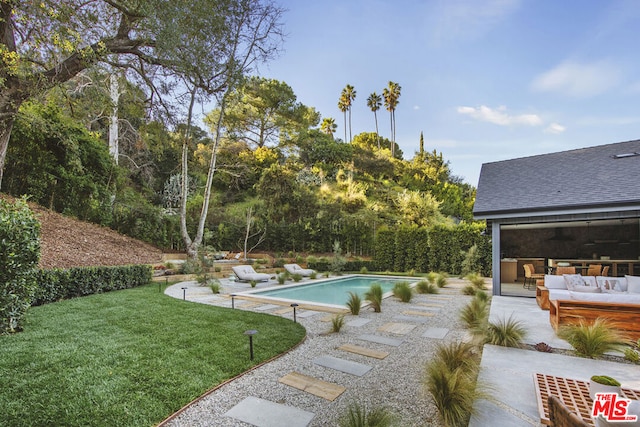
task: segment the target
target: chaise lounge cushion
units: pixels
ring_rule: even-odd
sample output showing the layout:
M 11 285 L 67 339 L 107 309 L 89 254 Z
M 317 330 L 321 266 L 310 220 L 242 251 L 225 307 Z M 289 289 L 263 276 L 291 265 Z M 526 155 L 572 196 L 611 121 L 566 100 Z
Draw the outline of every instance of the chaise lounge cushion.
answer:
M 247 265 L 240 265 L 236 266 L 233 266 L 232 269 L 237 278 L 241 281 L 266 281 L 270 280 L 271 275 L 263 273 L 257 273 L 251 266 Z
M 545 275 L 544 280 L 544 286 L 549 289 L 567 289 L 567 286 L 563 276 L 559 275 Z
M 304 269 L 297 264 L 284 264 L 283 267 L 291 274 L 299 274 L 302 276 L 307 277 L 311 275 L 316 272 L 312 269 Z
M 636 276 L 632 276 L 626 275 L 625 278 L 626 278 L 627 286 L 627 290 L 629 293 L 640 294 L 640 277 Z

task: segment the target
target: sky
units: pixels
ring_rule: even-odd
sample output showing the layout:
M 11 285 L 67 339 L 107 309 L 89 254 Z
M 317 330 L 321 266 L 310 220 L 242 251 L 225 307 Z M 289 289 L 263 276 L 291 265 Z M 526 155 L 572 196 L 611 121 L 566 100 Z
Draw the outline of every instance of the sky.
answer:
M 396 111 L 396 140 L 408 160 L 418 151 L 420 134 L 424 132 L 425 150 L 441 152 L 448 162 L 452 173 L 475 187 L 483 163 L 624 141 L 640 138 L 640 26 L 640 0 L 484 0 L 273 0 L 287 11 L 282 18 L 286 35 L 281 55 L 258 68 L 259 75 L 283 81 L 293 88 L 299 102 L 314 108 L 324 117 L 333 117 L 338 125 L 336 137 L 344 136 L 343 117 L 337 105 L 342 90 L 348 83 L 355 87 L 356 97 L 352 110 L 352 134 L 375 131 L 374 115 L 365 103 L 372 91 L 380 94 L 391 80 L 403 88 Z M 389 113 L 383 106 L 378 113 L 380 135 L 390 138 Z

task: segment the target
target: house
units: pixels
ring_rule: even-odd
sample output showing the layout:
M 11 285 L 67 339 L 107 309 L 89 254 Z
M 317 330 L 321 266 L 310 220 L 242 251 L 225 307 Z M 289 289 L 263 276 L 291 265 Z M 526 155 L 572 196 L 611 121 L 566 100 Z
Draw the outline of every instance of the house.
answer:
M 480 174 L 473 216 L 479 220 L 486 220 L 492 241 L 493 295 L 508 295 L 506 283 L 519 282 L 523 273 L 522 264 L 533 263 L 539 273 L 548 272 L 560 261 L 582 268 L 594 263 L 610 266 L 609 275 L 640 274 L 640 140 L 630 141 L 483 164 Z

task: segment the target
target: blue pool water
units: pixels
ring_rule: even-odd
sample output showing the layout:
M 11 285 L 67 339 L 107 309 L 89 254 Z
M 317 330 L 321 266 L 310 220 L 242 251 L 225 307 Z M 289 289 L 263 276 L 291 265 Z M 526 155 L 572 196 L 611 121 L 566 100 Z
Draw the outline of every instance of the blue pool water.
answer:
M 263 297 L 263 296 L 286 300 L 319 303 L 344 306 L 349 298 L 349 292 L 354 292 L 360 295 L 364 302 L 364 295 L 370 288 L 371 284 L 376 283 L 380 284 L 383 290 L 383 293 L 390 292 L 396 283 L 401 282 L 412 282 L 412 278 L 402 278 L 383 276 L 350 276 L 341 278 L 331 279 L 280 288 L 273 288 L 261 291 L 251 292 L 252 295 Z

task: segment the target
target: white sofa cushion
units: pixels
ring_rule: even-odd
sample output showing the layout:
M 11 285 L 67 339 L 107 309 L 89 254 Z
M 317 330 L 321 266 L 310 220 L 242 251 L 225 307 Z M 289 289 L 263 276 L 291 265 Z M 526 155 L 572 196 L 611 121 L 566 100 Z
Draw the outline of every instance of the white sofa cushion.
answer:
M 567 289 L 567 286 L 563 276 L 559 275 L 545 275 L 544 280 L 544 286 L 548 289 Z
M 597 302 L 623 303 L 628 304 L 640 304 L 640 294 L 616 293 L 584 293 L 569 291 L 571 299 L 580 301 Z
M 625 277 L 627 284 L 627 291 L 630 293 L 636 294 L 640 294 L 640 277 L 636 276 L 625 275 Z
M 571 295 L 569 290 L 565 289 L 550 289 L 549 292 L 549 300 L 562 300 L 571 299 Z
M 563 277 L 566 284 L 567 289 L 571 290 L 577 286 L 588 286 L 597 287 L 597 283 L 594 276 L 583 276 L 579 274 L 564 274 Z
M 600 288 L 595 286 L 573 286 L 572 290 L 570 290 L 574 292 L 587 293 L 600 293 L 602 292 Z

